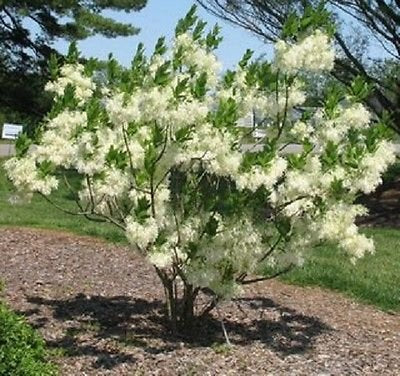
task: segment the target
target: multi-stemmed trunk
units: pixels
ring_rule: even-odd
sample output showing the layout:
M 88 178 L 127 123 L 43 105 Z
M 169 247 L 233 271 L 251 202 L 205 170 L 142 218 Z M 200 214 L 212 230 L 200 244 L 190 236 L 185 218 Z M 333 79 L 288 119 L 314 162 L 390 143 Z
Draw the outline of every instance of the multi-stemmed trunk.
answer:
M 166 317 L 170 329 L 173 333 L 190 331 L 190 330 L 195 318 L 195 302 L 199 292 L 199 288 L 196 288 L 191 284 L 186 281 L 176 277 L 172 278 L 168 276 L 168 274 L 157 268 L 156 269 L 164 288 L 165 304 Z

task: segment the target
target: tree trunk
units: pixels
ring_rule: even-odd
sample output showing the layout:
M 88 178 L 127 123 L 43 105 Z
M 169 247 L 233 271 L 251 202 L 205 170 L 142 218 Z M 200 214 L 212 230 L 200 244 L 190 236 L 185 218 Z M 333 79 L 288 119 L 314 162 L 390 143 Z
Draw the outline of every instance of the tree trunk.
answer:
M 178 318 L 178 314 L 176 297 L 174 285 L 174 281 L 168 280 L 163 282 L 165 295 L 166 311 L 167 320 L 170 327 L 172 333 L 177 334 Z
M 164 289 L 165 303 L 166 318 L 170 331 L 175 334 L 179 331 L 185 332 L 189 332 L 195 319 L 195 303 L 199 290 L 198 288 L 194 288 L 192 285 L 182 281 L 184 287 L 178 290 L 177 281 L 178 280 L 170 278 L 167 273 L 157 268 L 156 269 L 157 273 L 163 285 Z
M 182 300 L 182 307 L 181 322 L 183 330 L 190 330 L 192 326 L 193 322 L 195 318 L 194 311 L 194 303 L 196 299 L 197 295 L 198 289 L 194 289 L 193 286 L 189 284 L 184 286 L 184 292 Z

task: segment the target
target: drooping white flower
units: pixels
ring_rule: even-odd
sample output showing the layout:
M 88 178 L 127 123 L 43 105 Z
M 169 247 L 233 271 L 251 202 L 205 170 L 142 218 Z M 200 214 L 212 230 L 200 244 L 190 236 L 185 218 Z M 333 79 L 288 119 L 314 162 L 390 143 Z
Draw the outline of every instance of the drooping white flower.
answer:
M 331 70 L 333 67 L 335 54 L 331 43 L 327 35 L 318 30 L 311 35 L 305 38 L 297 44 L 291 45 L 280 39 L 275 45 L 275 64 L 276 68 L 291 74 L 302 70 L 314 72 L 327 71 Z
M 129 217 L 126 221 L 126 235 L 128 239 L 132 244 L 136 244 L 141 250 L 145 250 L 149 245 L 155 241 L 158 235 L 159 231 L 157 224 L 154 218 L 150 217 L 142 224 L 136 221 L 133 217 Z

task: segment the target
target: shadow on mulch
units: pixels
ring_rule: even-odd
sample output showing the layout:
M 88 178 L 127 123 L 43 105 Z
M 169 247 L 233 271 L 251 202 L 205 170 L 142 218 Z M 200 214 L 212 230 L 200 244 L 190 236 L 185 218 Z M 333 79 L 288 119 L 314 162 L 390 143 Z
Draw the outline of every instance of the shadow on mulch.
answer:
M 187 347 L 206 347 L 225 343 L 220 321 L 211 315 L 195 323 L 190 335 L 174 336 L 166 330 L 162 314 L 163 304 L 160 300 L 149 301 L 122 296 L 108 297 L 78 295 L 68 300 L 53 300 L 35 296 L 28 297 L 28 301 L 37 307 L 23 314 L 35 314 L 34 324 L 39 327 L 47 324 L 46 318 L 37 315 L 39 308 L 45 306 L 51 308 L 53 319 L 63 323 L 62 327 L 69 326 L 64 330 L 63 339 L 48 341 L 48 347 L 59 349 L 68 356 L 88 355 L 96 358 L 94 367 L 111 368 L 121 363 L 135 363 L 137 359 L 133 355 L 125 353 L 124 348 L 136 347 L 149 354 L 167 353 L 182 347 L 182 343 Z M 255 340 L 262 343 L 283 357 L 292 354 L 301 354 L 311 348 L 316 337 L 332 329 L 317 318 L 303 315 L 290 308 L 282 306 L 266 298 L 241 298 L 233 301 L 231 309 L 220 308 L 225 318 L 224 322 L 232 344 L 240 346 L 248 345 Z M 118 345 L 111 349 L 97 346 L 98 342 L 111 340 Z M 245 315 L 245 319 L 235 316 L 237 311 Z M 273 311 L 274 318 L 269 317 Z

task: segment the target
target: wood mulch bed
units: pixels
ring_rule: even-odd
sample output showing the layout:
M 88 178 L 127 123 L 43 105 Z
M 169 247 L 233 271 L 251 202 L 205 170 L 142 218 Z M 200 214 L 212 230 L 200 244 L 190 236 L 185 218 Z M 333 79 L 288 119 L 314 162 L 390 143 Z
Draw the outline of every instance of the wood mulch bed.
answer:
M 218 316 L 213 316 L 199 324 L 191 337 L 173 337 L 163 328 L 161 312 L 161 289 L 155 273 L 145 260 L 127 248 L 109 245 L 93 239 L 48 231 L 21 229 L 1 229 L 0 234 L 0 277 L 5 283 L 4 297 L 13 309 L 24 314 L 29 322 L 39 330 L 53 351 L 54 361 L 59 365 L 62 375 L 318 375 L 400 375 L 400 315 L 384 313 L 371 307 L 355 303 L 337 294 L 316 288 L 303 288 L 272 281 L 250 286 L 240 299 L 223 305 L 220 310 L 233 346 L 229 348 L 225 346 Z

